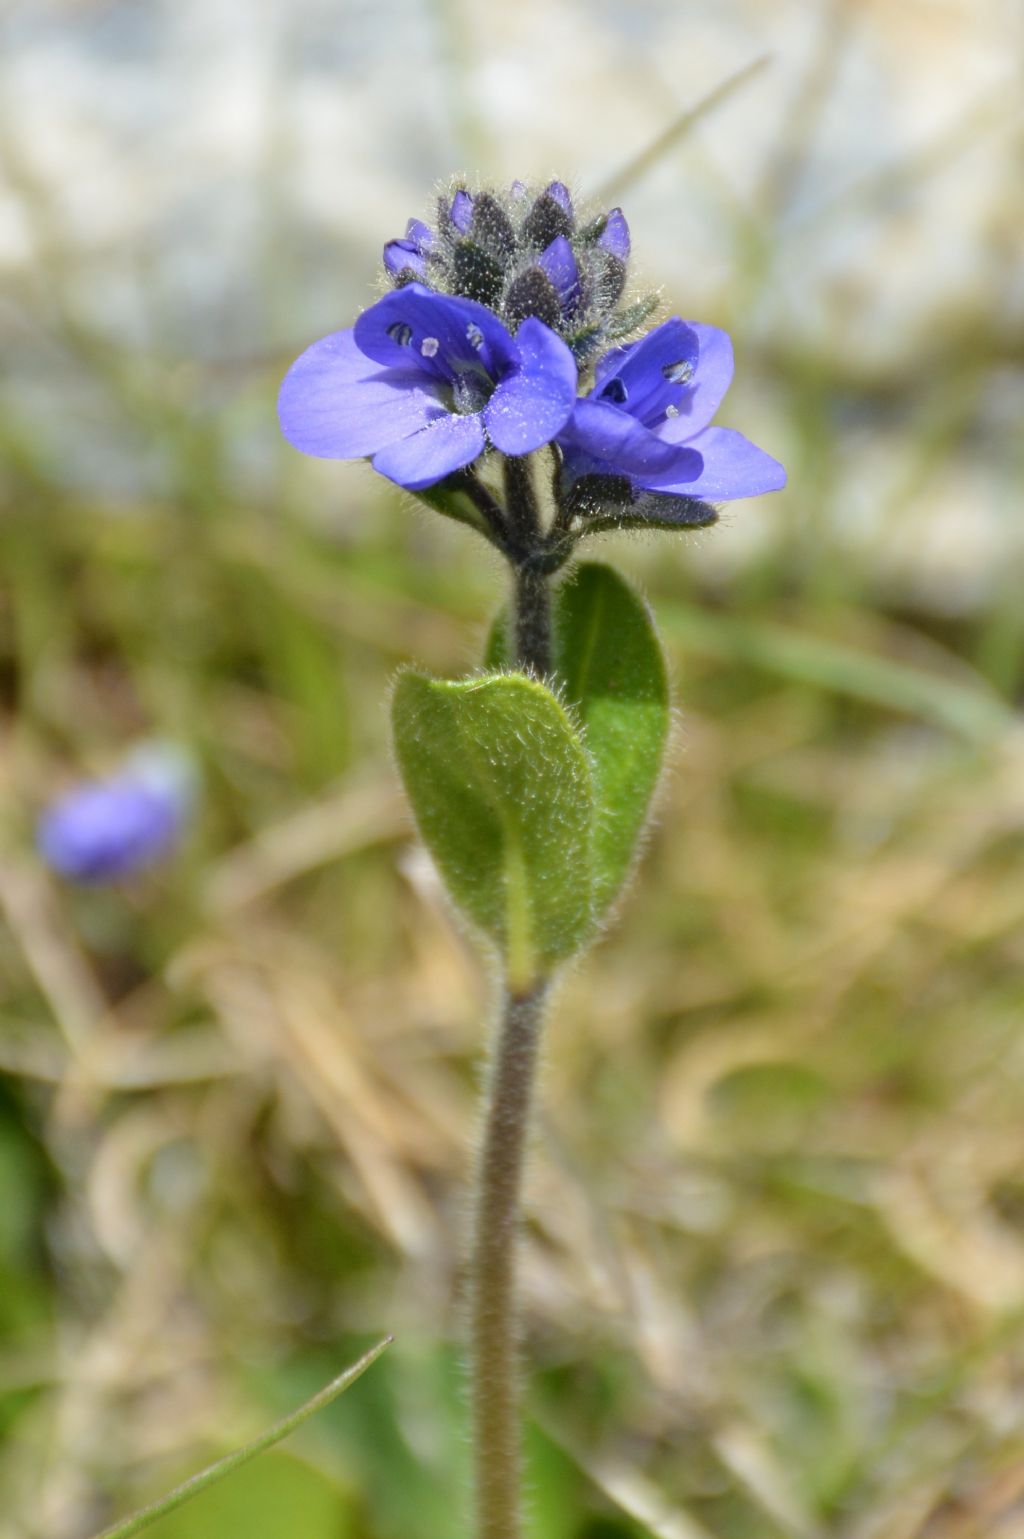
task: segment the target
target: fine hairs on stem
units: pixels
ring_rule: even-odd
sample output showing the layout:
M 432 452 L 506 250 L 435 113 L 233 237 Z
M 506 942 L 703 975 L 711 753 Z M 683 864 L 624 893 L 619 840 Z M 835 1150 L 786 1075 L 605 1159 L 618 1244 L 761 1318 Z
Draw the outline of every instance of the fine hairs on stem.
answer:
M 521 1430 L 518 1311 L 516 1297 L 516 1265 L 519 1237 L 519 1208 L 540 1035 L 548 988 L 542 982 L 524 994 L 505 993 L 488 1079 L 484 1128 L 476 1178 L 473 1251 L 470 1269 L 471 1351 L 477 1539 L 517 1539 L 520 1534 Z
M 544 548 L 544 539 L 528 458 L 508 458 L 504 467 L 508 522 L 514 543 L 514 555 L 510 557 L 514 576 L 513 612 L 515 653 L 518 666 L 542 678 L 550 673 L 552 665 L 551 634 L 551 602 L 548 575 L 539 560 Z

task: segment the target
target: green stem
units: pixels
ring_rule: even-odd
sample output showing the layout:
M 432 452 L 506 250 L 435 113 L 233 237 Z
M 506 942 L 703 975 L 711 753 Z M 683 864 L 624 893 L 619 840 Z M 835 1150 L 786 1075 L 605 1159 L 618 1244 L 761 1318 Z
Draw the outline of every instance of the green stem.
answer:
M 521 1427 L 516 1280 L 520 1196 L 539 1038 L 548 987 L 542 981 L 523 994 L 507 992 L 490 1069 L 485 1126 L 476 1184 L 474 1245 L 471 1263 L 471 1367 L 476 1509 L 476 1539 L 519 1539 L 521 1532 Z

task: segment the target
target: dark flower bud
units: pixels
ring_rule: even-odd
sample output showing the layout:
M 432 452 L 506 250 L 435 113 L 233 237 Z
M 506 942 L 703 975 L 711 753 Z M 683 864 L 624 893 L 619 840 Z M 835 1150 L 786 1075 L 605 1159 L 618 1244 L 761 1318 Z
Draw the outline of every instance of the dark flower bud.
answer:
M 482 248 L 470 240 L 458 241 L 454 251 L 452 277 L 454 293 L 491 307 L 496 307 L 500 299 L 504 276 L 502 266 Z
M 595 246 L 587 254 L 585 261 L 584 300 L 587 306 L 605 314 L 614 308 L 623 294 L 626 281 L 626 266 L 619 258 L 600 246 Z
M 534 317 L 556 330 L 561 319 L 561 306 L 559 297 L 551 281 L 540 268 L 531 267 L 514 280 L 507 294 L 504 311 L 508 323 L 514 328 L 530 315 Z
M 629 477 L 606 473 L 589 473 L 578 477 L 570 486 L 567 493 L 567 504 L 572 514 L 587 521 L 588 527 L 605 529 L 707 527 L 719 519 L 718 509 L 705 501 L 677 494 L 668 495 L 636 487 Z
M 495 197 L 488 193 L 479 193 L 474 200 L 471 229 L 471 238 L 500 263 L 504 264 L 515 253 L 516 239 L 511 221 Z
M 631 508 L 624 510 L 623 527 L 654 527 L 668 529 L 683 527 L 707 527 L 718 521 L 719 513 L 716 507 L 697 498 L 646 491 L 638 493 Z
M 613 514 L 620 512 L 632 504 L 634 497 L 632 484 L 628 477 L 611 474 L 592 473 L 583 475 L 572 482 L 567 495 L 568 504 L 573 514 L 585 517 Z
M 568 238 L 573 234 L 573 219 L 570 213 L 547 192 L 536 199 L 522 226 L 522 238 L 524 243 L 542 249 L 548 247 L 559 235 Z

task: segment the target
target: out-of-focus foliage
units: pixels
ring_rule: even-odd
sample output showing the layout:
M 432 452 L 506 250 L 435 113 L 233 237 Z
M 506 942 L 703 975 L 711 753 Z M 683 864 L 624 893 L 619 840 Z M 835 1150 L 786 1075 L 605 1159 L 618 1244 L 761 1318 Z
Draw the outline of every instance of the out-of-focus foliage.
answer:
M 727 419 L 787 462 L 791 487 L 700 535 L 611 541 L 601 549 L 646 589 L 671 652 L 679 721 L 654 833 L 619 923 L 565 984 L 550 1041 L 524 1256 L 536 1539 L 1003 1538 L 1020 1524 L 1024 1282 L 1024 757 L 1018 715 L 1024 672 L 1021 554 L 1020 17 L 992 3 L 596 5 L 575 1 L 192 4 L 9 6 L 0 37 L 0 260 L 3 264 L 0 983 L 0 1536 L 80 1539 L 297 1403 L 387 1329 L 397 1345 L 293 1445 L 165 1525 L 170 1532 L 435 1539 L 464 1532 L 464 1408 L 457 1358 L 464 1196 L 489 989 L 412 841 L 387 746 L 385 695 L 399 663 L 454 677 L 474 665 L 502 593 L 499 569 L 469 531 L 410 506 L 362 466 L 311 465 L 277 441 L 273 396 L 286 361 L 370 297 L 379 247 L 455 165 L 504 177 L 574 173 L 595 188 L 713 84 L 767 47 L 773 61 L 679 139 L 622 199 L 646 273 L 673 312 L 728 326 L 743 358 Z M 49 795 L 149 734 L 185 742 L 203 763 L 202 817 L 180 857 L 126 888 L 84 893 L 45 876 L 32 852 L 32 822 Z

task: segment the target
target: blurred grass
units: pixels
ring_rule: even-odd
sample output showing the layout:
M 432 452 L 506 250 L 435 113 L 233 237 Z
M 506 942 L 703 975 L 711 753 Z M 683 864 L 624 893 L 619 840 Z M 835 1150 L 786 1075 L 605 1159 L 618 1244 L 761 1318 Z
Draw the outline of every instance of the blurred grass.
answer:
M 95 487 L 27 396 L 4 420 L 0 697 L 4 719 L 0 961 L 0 1537 L 81 1539 L 307 1394 L 386 1329 L 397 1347 L 296 1443 L 153 1532 L 426 1539 L 464 1531 L 465 1451 L 457 1343 L 464 1190 L 488 987 L 410 840 L 386 744 L 383 702 L 394 666 L 409 658 L 448 674 L 471 667 L 501 593 L 499 572 L 468 535 L 412 508 L 363 468 L 308 468 L 273 446 L 272 394 L 289 349 L 257 330 L 265 356 L 186 364 L 169 349 L 127 347 L 76 300 L 76 254 L 7 135 L 3 160 L 41 239 L 17 341 L 79 382 L 84 434 L 151 454 L 160 471 L 143 490 Z M 1017 1534 L 1024 1486 L 1019 1400 L 1024 1364 L 1024 1153 L 1022 613 L 1013 574 L 971 608 L 925 604 L 838 527 L 860 423 L 898 422 L 903 484 L 984 457 L 1014 507 L 1022 469 L 1011 423 L 995 445 L 979 428 L 978 400 L 1022 350 L 993 293 L 984 314 L 937 317 L 928 354 L 860 371 L 827 344 L 747 349 L 746 399 L 770 398 L 792 477 L 788 494 L 730 516 L 773 531 L 731 571 L 703 560 L 703 542 L 608 541 L 602 549 L 646 585 L 672 655 L 680 714 L 677 746 L 646 860 L 617 927 L 566 983 L 551 1040 L 526 1250 L 534 1539 L 961 1538 Z M 50 793 L 148 731 L 187 741 L 204 769 L 203 815 L 179 860 L 127 890 L 88 895 L 53 884 L 32 856 L 31 822 Z M 773 222 L 791 197 L 841 43 L 828 31 L 751 229 L 741 211 L 734 226 L 735 312 L 752 314 L 779 261 Z

